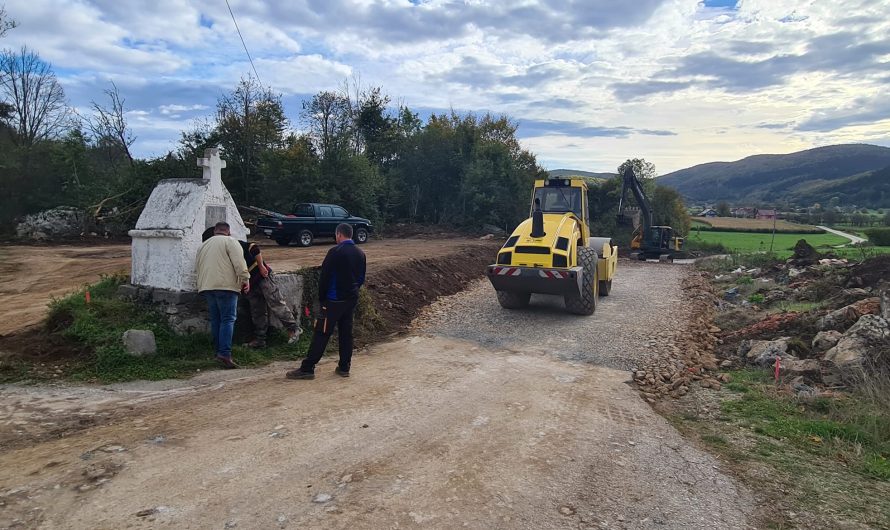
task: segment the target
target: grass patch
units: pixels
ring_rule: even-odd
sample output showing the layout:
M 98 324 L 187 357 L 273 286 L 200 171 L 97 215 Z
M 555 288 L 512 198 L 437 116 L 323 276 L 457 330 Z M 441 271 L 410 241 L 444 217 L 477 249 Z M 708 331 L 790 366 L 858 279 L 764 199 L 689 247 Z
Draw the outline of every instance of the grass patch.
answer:
M 769 252 L 772 235 L 768 233 L 733 232 L 723 231 L 693 231 L 686 240 L 692 244 L 719 244 L 733 252 L 744 253 Z M 832 234 L 776 233 L 772 251 L 779 257 L 784 259 L 791 255 L 794 246 L 800 239 L 804 239 L 811 245 L 822 251 L 826 251 L 835 246 L 849 243 L 848 239 Z
M 845 247 L 831 249 L 831 253 L 840 258 L 845 258 L 849 260 L 861 261 L 884 254 L 890 254 L 890 246 L 876 246 L 867 244 L 865 245 L 853 245 Z
M 698 252 L 720 254 L 725 254 L 731 252 L 720 243 L 717 242 L 705 241 L 701 239 L 688 238 L 684 241 L 683 250 L 691 252 Z
M 838 523 L 853 521 L 872 527 L 890 528 L 890 408 L 884 405 L 887 398 L 861 393 L 811 399 L 799 399 L 776 388 L 768 370 L 742 370 L 729 373 L 732 378 L 721 394 L 719 421 L 689 421 L 687 412 L 675 414 L 671 421 L 687 434 L 695 434 L 701 442 L 730 461 L 743 480 L 750 480 L 750 486 L 773 497 L 774 502 L 785 505 L 771 524 L 801 526 L 801 521 L 780 520 L 787 511 L 806 512 L 824 528 L 837 527 Z M 754 467 L 762 472 L 748 474 Z M 888 389 L 888 382 L 884 381 L 882 391 Z
M 792 301 L 783 300 L 770 308 L 768 312 L 773 313 L 779 313 L 792 312 L 803 313 L 815 310 L 822 307 L 822 302 Z
M 187 377 L 199 371 L 219 368 L 213 358 L 213 348 L 209 334 L 176 335 L 172 330 L 165 317 L 153 308 L 117 298 L 117 287 L 127 280 L 121 276 L 109 276 L 70 295 L 51 301 L 47 323 L 47 332 L 74 342 L 88 353 L 73 359 L 66 359 L 64 376 L 73 380 L 106 383 L 141 379 L 152 380 Z M 310 333 L 305 333 L 297 345 L 287 345 L 285 334 L 270 334 L 268 348 L 257 350 L 233 346 L 233 356 L 242 366 L 257 366 L 276 360 L 293 360 L 305 355 Z M 149 330 L 154 333 L 158 350 L 156 354 L 147 356 L 133 356 L 126 353 L 121 340 L 122 333 L 129 329 Z M 22 376 L 23 367 L 10 368 L 18 371 L 13 376 Z M 90 303 L 86 301 L 86 291 L 90 292 Z

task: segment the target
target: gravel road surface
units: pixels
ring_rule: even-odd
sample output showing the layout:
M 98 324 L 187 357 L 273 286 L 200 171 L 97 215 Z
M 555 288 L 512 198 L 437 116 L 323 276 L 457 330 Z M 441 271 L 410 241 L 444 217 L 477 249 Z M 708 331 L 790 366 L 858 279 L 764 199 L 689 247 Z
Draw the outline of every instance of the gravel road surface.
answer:
M 133 400 L 137 385 L 118 390 L 127 404 L 103 422 L 61 438 L 18 445 L 0 455 L 0 526 L 55 528 L 471 528 L 574 529 L 597 528 L 752 528 L 753 496 L 722 471 L 720 462 L 691 445 L 638 397 L 625 370 L 646 357 L 648 344 L 676 324 L 683 266 L 622 262 L 613 292 L 590 318 L 569 315 L 553 300 L 534 300 L 531 309 L 509 313 L 496 305 L 493 291 L 483 283 L 433 304 L 407 337 L 374 346 L 355 358 L 352 378 L 336 377 L 330 360 L 321 364 L 315 381 L 287 381 L 281 365 L 196 382 L 193 391 L 148 387 L 152 393 L 176 390 L 171 397 Z M 1 391 L 4 403 L 20 402 L 41 411 L 41 391 L 7 387 Z M 0 409 L 0 428 L 27 431 L 28 414 L 11 417 L 14 406 Z M 115 405 L 110 390 L 93 393 L 111 402 L 90 408 L 90 413 Z M 52 413 L 44 411 L 32 421 L 51 422 Z M 57 392 L 53 402 L 62 415 L 67 413 Z

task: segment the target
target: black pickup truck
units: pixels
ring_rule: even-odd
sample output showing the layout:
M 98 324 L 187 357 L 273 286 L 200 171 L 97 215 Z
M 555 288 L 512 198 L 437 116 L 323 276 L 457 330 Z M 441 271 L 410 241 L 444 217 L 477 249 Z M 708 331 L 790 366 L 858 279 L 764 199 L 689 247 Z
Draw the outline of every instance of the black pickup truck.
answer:
M 257 232 L 265 235 L 281 246 L 287 246 L 294 242 L 301 246 L 306 247 L 310 246 L 316 237 L 334 237 L 337 225 L 347 223 L 353 226 L 353 240 L 357 243 L 365 243 L 372 231 L 371 223 L 368 219 L 352 216 L 342 207 L 330 204 L 306 203 L 300 203 L 295 206 L 292 214 L 286 215 L 280 214 L 273 216 L 262 217 L 257 220 Z

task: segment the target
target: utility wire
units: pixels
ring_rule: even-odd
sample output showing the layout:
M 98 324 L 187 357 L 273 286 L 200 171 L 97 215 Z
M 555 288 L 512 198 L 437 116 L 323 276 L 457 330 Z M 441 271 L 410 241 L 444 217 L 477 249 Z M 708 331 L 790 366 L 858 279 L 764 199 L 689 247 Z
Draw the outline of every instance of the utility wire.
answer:
M 239 28 L 233 12 L 230 5 L 228 0 L 224 0 L 227 6 L 231 16 L 237 32 L 241 41 L 247 56 L 258 82 L 262 85 L 260 78 L 257 71 L 242 35 Z

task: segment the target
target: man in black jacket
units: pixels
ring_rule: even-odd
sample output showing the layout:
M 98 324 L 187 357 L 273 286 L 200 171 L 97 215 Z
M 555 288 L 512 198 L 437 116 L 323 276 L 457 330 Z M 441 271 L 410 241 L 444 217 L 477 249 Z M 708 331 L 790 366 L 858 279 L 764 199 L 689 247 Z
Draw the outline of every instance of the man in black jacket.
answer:
M 338 327 L 339 351 L 339 363 L 334 372 L 343 377 L 349 377 L 353 347 L 353 315 L 358 299 L 359 290 L 365 280 L 366 266 L 366 257 L 362 250 L 358 249 L 352 240 L 353 228 L 348 224 L 341 224 L 337 226 L 335 234 L 337 245 L 330 250 L 322 264 L 318 291 L 321 313 L 315 322 L 313 339 L 306 357 L 298 369 L 287 372 L 286 376 L 290 379 L 314 379 L 314 368 L 321 358 L 332 334 L 334 327 Z

